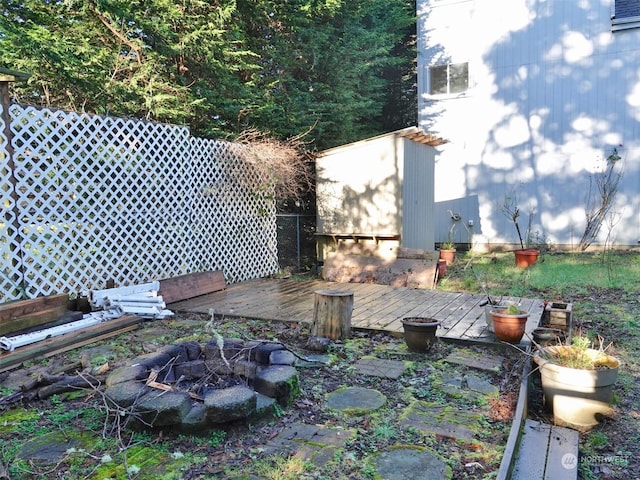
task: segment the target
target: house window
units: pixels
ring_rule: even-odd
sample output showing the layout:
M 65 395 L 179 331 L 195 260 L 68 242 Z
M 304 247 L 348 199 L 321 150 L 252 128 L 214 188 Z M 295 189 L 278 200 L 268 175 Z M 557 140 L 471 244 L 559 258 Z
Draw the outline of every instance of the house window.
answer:
M 460 93 L 468 90 L 468 63 L 459 63 L 455 64 L 448 64 L 429 67 L 429 93 L 432 95 L 443 95 Z
M 637 0 L 615 0 L 615 6 L 614 15 L 612 18 L 612 32 L 636 28 L 640 28 L 640 2 Z

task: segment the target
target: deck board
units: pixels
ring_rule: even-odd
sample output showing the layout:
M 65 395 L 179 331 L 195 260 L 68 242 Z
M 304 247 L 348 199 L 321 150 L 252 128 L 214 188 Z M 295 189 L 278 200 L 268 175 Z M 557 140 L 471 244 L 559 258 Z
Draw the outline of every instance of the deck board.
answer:
M 577 466 L 579 435 L 577 431 L 562 427 L 542 423 L 531 419 L 526 419 L 522 431 L 522 436 L 516 457 L 513 472 L 511 478 L 515 480 L 568 480 L 577 478 L 578 470 Z M 572 461 L 576 463 L 566 463 Z
M 477 343 L 501 343 L 485 328 L 484 309 L 480 304 L 486 299 L 486 295 L 479 295 L 373 284 L 341 283 L 318 280 L 301 281 L 290 279 L 256 279 L 229 285 L 226 289 L 168 305 L 170 309 L 180 312 L 209 313 L 211 309 L 217 315 L 287 322 L 312 322 L 315 291 L 331 289 L 354 293 L 354 308 L 352 316 L 352 329 L 383 331 L 402 334 L 402 319 L 408 317 L 429 317 L 443 322 L 438 331 L 438 337 L 449 340 L 460 340 Z M 531 315 L 526 328 L 527 334 L 537 327 L 545 306 L 540 299 L 510 298 L 506 300 L 518 302 L 522 309 L 529 311 Z M 529 342 L 526 336 L 522 343 Z
M 522 432 L 522 437 L 513 473 L 512 478 L 520 480 L 539 480 L 544 478 L 545 467 L 551 429 L 550 425 L 544 424 L 527 419 Z

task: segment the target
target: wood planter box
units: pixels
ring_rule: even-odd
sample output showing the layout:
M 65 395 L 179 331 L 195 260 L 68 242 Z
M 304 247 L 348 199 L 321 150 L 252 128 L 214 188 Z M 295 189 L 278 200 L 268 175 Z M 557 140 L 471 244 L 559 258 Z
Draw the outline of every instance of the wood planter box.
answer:
M 572 327 L 572 303 L 554 302 L 548 302 L 545 306 L 542 318 L 541 326 L 543 327 L 561 329 L 569 335 Z

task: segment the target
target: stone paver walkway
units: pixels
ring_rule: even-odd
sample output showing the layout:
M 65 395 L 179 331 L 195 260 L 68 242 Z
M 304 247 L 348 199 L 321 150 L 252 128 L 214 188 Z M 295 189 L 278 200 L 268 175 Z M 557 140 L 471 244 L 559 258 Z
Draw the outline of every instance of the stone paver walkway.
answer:
M 362 375 L 374 376 L 383 378 L 398 379 L 403 374 L 406 369 L 405 363 L 397 360 L 392 360 L 369 358 L 364 358 L 356 362 L 356 372 Z
M 321 426 L 296 423 L 287 425 L 280 434 L 269 442 L 265 448 L 265 453 L 270 454 L 295 453 L 296 457 L 306 461 L 310 461 L 320 468 L 331 460 L 338 449 L 343 448 L 348 441 L 355 436 L 356 432 L 349 429 L 326 428 Z
M 462 441 L 474 442 L 483 430 L 484 415 L 450 403 L 417 401 L 404 408 L 400 416 L 400 425 L 427 433 Z M 355 434 L 353 430 L 328 428 L 302 424 L 291 424 L 267 445 L 267 453 L 292 453 L 319 466 L 330 460 L 337 449 L 344 447 Z M 472 367 L 478 371 L 459 372 L 455 369 L 443 376 L 439 389 L 453 398 L 474 401 L 482 396 L 496 397 L 500 391 L 491 382 L 487 375 L 498 371 L 505 359 L 497 355 L 483 354 L 458 349 L 446 359 L 448 363 Z M 387 480 L 418 478 L 426 480 L 451 478 L 451 470 L 435 452 L 425 448 L 410 446 L 395 446 L 376 455 L 371 460 L 380 478 Z M 375 389 L 356 387 L 347 387 L 328 393 L 326 407 L 346 415 L 362 415 L 382 407 L 386 402 L 386 397 Z M 407 369 L 403 361 L 374 358 L 364 358 L 356 362 L 356 371 L 361 375 L 398 380 Z

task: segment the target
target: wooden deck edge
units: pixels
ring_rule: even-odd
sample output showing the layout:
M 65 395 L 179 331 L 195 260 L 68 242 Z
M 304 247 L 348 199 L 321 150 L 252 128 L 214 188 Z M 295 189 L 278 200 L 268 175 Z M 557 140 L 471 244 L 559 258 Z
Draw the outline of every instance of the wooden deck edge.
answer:
M 528 413 L 528 396 L 529 376 L 531 372 L 531 359 L 527 357 L 522 373 L 522 377 L 515 411 L 509 435 L 499 470 L 496 479 L 499 480 L 510 480 L 517 452 L 518 445 L 521 437 L 522 429 Z M 527 349 L 528 353 L 531 350 Z

